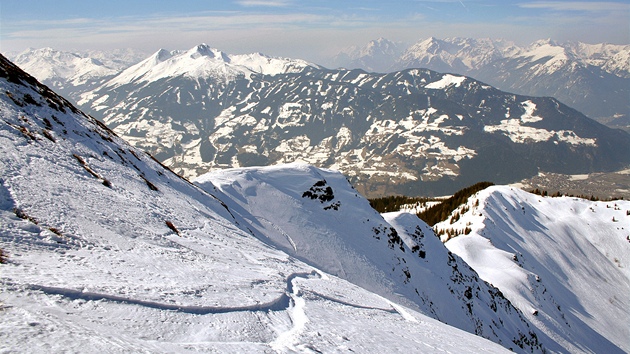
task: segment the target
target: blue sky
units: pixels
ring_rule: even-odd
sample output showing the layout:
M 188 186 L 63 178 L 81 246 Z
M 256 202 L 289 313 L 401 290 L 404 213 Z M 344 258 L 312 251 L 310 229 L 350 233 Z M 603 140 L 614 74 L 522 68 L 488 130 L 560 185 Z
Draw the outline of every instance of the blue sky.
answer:
M 578 40 L 590 43 L 604 42 L 630 45 L 630 1 L 556 1 L 442 0 L 349 1 L 313 0 L 309 1 L 287 0 L 181 0 L 177 1 L 155 0 L 1 0 L 0 5 L 0 52 L 20 51 L 29 47 L 37 48 L 46 46 L 66 50 L 133 48 L 153 52 L 159 49 L 186 49 L 203 42 L 230 53 L 262 52 L 269 55 L 301 58 L 317 62 L 351 45 L 364 45 L 367 41 L 381 37 L 410 44 L 429 37 L 481 37 L 502 38 L 525 44 L 537 39 L 550 38 L 560 41 Z

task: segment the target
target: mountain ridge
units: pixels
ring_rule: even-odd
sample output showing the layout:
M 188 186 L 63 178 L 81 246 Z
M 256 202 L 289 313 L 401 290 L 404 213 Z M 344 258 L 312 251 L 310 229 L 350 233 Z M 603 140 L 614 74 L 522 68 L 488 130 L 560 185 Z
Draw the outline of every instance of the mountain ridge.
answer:
M 448 220 L 435 225 L 436 229 L 462 230 L 469 227 L 469 234 L 454 237 L 447 241 L 448 235 L 441 236 L 447 248 L 464 259 L 487 281 L 502 289 L 506 297 L 523 310 L 524 315 L 540 328 L 557 328 L 556 341 L 571 352 L 584 350 L 590 345 L 609 346 L 612 353 L 628 351 L 628 327 L 623 325 L 630 317 L 627 305 L 628 297 L 623 295 L 630 286 L 627 254 L 630 247 L 627 230 L 630 225 L 630 203 L 624 200 L 596 202 L 570 197 L 543 197 L 505 186 L 494 186 L 479 192 L 454 211 Z
M 169 58 L 159 65 L 172 67 L 174 75 L 163 77 L 165 70 L 156 70 L 156 80 L 136 82 L 135 75 L 122 75 L 126 80 L 114 79 L 97 89 L 82 95 L 81 106 L 137 146 L 149 151 L 176 171 L 188 177 L 194 177 L 213 169 L 284 163 L 302 161 L 321 167 L 338 169 L 349 175 L 364 195 L 449 193 L 481 180 L 492 180 L 498 183 L 510 183 L 538 174 L 538 168 L 547 172 L 577 173 L 623 168 L 630 160 L 620 151 L 630 147 L 630 136 L 606 128 L 553 99 L 509 94 L 468 77 L 439 73 L 423 69 L 411 69 L 385 74 L 377 74 L 356 70 L 330 70 L 312 66 L 285 66 L 299 71 L 272 75 L 243 73 L 239 68 L 228 69 L 229 77 L 193 68 L 189 77 L 181 73 L 191 66 L 179 65 L 178 58 L 189 59 L 190 55 Z M 224 60 L 220 60 L 222 67 L 233 68 Z M 492 170 L 487 170 L 493 162 L 498 165 Z M 400 186 L 386 186 L 390 181 Z M 149 67 L 142 72 L 153 73 Z
M 452 38 L 440 39 L 431 37 L 412 44 L 402 54 L 380 55 L 380 71 L 393 71 L 407 68 L 422 67 L 438 71 L 470 76 L 504 90 L 526 95 L 539 96 L 552 96 L 584 113 L 588 116 L 606 122 L 617 121 L 610 126 L 628 129 L 627 122 L 630 111 L 627 101 L 630 72 L 630 45 L 592 44 L 577 42 L 560 43 L 549 39 L 535 41 L 529 45 L 521 46 L 509 41 L 497 39 Z M 345 60 L 333 60 L 334 65 L 352 68 L 361 68 L 369 71 L 375 68 L 365 64 L 372 62 L 360 47 L 345 56 Z M 370 41 L 364 48 L 374 45 Z M 603 91 L 607 95 L 599 95 Z

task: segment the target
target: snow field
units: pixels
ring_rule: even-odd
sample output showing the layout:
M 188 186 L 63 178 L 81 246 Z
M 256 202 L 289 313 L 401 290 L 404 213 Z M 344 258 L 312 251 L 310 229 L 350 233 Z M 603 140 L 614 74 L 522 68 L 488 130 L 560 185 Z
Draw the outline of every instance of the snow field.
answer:
M 255 219 L 247 224 L 238 209 L 231 209 L 214 195 L 218 190 L 206 183 L 207 193 L 173 174 L 142 152 L 133 148 L 83 114 L 73 111 L 66 103 L 2 59 L 0 110 L 0 248 L 8 255 L 7 263 L 0 265 L 1 298 L 0 352 L 61 352 L 72 351 L 121 352 L 281 352 L 300 351 L 327 352 L 344 350 L 409 352 L 420 346 L 431 352 L 462 351 L 463 347 L 504 353 L 502 347 L 400 307 L 364 289 L 316 269 L 255 237 Z
M 470 210 L 452 225 L 443 222 L 436 227 L 472 228 L 471 234 L 456 237 L 446 242 L 446 246 L 473 267 L 483 279 L 498 287 L 512 303 L 522 310 L 525 316 L 560 345 L 566 350 L 574 352 L 605 349 L 611 352 L 628 351 L 629 327 L 622 325 L 630 320 L 630 299 L 627 295 L 630 284 L 628 266 L 630 218 L 627 214 L 630 205 L 628 201 L 593 202 L 577 198 L 564 197 L 554 198 L 537 196 L 509 187 L 498 186 L 488 188 L 469 200 Z M 480 206 L 474 209 L 477 200 Z

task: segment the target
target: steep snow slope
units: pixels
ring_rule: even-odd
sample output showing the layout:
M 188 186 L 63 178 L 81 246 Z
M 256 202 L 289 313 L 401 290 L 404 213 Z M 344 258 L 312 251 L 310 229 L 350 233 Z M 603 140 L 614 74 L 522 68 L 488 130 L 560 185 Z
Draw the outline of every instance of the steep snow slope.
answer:
M 262 243 L 238 225 L 225 204 L 168 171 L 144 153 L 132 147 L 0 56 L 0 247 L 9 259 L 0 266 L 1 301 L 0 352 L 189 352 L 200 351 L 223 352 L 331 352 L 335 351 L 376 352 L 453 352 L 472 351 L 505 352 L 502 347 L 440 323 L 333 276 L 328 275 Z
M 508 187 L 491 187 L 470 198 L 465 208 L 469 211 L 456 210 L 463 215 L 453 224 L 446 222 L 437 224 L 436 228 L 473 229 L 470 234 L 456 237 L 446 242 L 446 246 L 454 253 L 460 256 L 477 271 L 482 278 L 500 289 L 515 306 L 523 310 L 525 316 L 541 330 L 553 338 L 566 350 L 572 352 L 630 352 L 630 296 L 630 201 L 595 202 L 567 197 L 555 198 L 543 197 Z
M 195 183 L 211 193 L 225 193 L 221 197 L 242 223 L 246 223 L 259 238 L 324 271 L 333 274 L 394 301 L 403 303 L 443 322 L 490 339 L 514 350 L 529 352 L 542 350 L 548 338 L 539 338 L 532 326 L 524 320 L 521 313 L 494 288 L 480 280 L 476 273 L 458 257 L 450 254 L 428 226 L 414 216 L 388 216 L 386 221 L 351 186 L 341 173 L 329 170 L 322 170 L 301 163 L 273 167 L 233 169 L 209 173 L 196 179 Z

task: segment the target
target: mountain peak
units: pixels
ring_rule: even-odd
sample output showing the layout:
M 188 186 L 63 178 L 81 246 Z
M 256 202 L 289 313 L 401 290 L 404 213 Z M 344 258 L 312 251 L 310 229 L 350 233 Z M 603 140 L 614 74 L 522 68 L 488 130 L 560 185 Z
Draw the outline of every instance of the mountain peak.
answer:
M 102 87 L 116 87 L 133 82 L 140 82 L 146 84 L 162 79 L 183 76 L 191 78 L 216 79 L 227 83 L 237 77 L 249 77 L 253 74 L 275 75 L 279 73 L 298 72 L 310 66 L 317 67 L 316 65 L 300 60 L 269 57 L 260 53 L 237 55 L 231 55 L 223 52 L 206 44 L 202 43 L 186 51 L 169 51 L 161 49 L 148 58 L 135 65 L 128 68 L 109 81 L 104 83 Z M 87 97 L 91 93 L 84 93 L 81 97 Z
M 159 49 L 152 57 L 156 63 L 162 62 L 172 57 L 174 53 L 169 51 L 165 49 Z
M 533 47 L 537 47 L 546 45 L 553 46 L 559 46 L 558 42 L 555 41 L 550 38 L 545 38 L 547 39 L 541 39 L 533 42 L 530 46 Z
M 195 59 L 202 57 L 207 57 L 209 58 L 221 60 L 225 62 L 229 62 L 229 56 L 217 49 L 209 46 L 208 44 L 203 43 L 196 46 L 189 50 L 186 54 L 192 58 Z

